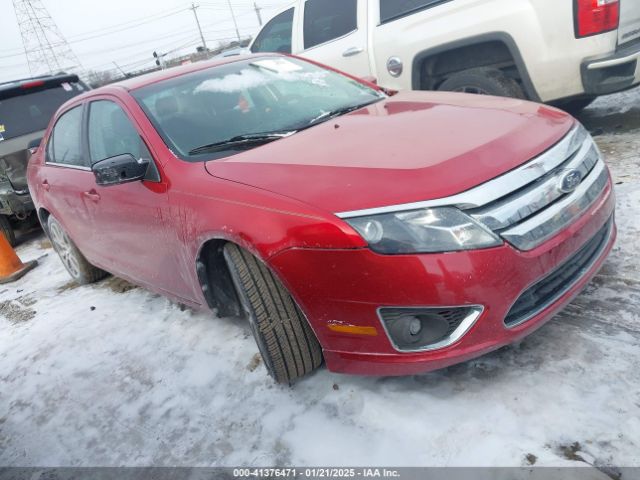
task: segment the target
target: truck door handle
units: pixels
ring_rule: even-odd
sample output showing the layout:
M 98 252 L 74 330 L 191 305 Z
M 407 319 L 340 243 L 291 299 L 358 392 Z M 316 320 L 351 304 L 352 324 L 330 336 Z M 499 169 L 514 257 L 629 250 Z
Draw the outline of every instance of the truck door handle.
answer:
M 94 202 L 98 202 L 99 201 L 101 197 L 100 196 L 95 190 L 90 190 L 92 191 L 84 192 L 83 191 L 83 196 Z
M 49 191 L 50 189 L 50 185 L 48 181 L 46 180 L 45 179 L 42 183 L 42 186 L 45 191 Z
M 357 55 L 363 52 L 365 48 L 359 47 L 351 47 L 344 51 L 342 55 L 344 56 L 342 57 L 349 57 Z

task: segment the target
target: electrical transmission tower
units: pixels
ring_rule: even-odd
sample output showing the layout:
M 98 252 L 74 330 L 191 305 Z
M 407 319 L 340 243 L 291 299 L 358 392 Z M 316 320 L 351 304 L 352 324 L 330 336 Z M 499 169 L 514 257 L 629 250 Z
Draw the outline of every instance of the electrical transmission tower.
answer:
M 52 74 L 82 69 L 81 63 L 58 28 L 41 0 L 12 0 L 23 43 L 24 50 L 31 75 Z

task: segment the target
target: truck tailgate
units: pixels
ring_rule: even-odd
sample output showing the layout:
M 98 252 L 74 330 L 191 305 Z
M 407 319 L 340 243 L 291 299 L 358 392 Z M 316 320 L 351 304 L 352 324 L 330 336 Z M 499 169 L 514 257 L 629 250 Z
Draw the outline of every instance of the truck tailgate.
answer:
M 618 35 L 618 42 L 620 45 L 636 39 L 640 37 L 640 0 L 620 0 L 621 6 L 619 34 Z

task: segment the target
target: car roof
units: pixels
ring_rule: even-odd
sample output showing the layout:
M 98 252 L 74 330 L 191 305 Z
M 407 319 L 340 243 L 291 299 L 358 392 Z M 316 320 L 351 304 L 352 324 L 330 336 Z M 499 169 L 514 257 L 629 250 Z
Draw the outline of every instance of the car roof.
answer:
M 92 95 L 99 94 L 105 89 L 109 87 L 118 87 L 126 90 L 131 91 L 174 78 L 191 73 L 201 71 L 219 66 L 238 62 L 249 59 L 270 56 L 286 56 L 278 53 L 259 53 L 257 54 L 250 54 L 234 56 L 230 57 L 216 58 L 187 65 L 175 67 L 165 70 L 159 71 L 120 81 L 91 91 Z

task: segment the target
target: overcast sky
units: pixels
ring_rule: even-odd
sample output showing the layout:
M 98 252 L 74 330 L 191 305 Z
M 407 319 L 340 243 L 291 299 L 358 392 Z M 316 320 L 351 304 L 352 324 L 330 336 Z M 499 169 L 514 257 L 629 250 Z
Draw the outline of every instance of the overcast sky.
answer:
M 115 69 L 113 62 L 117 62 L 124 70 L 135 70 L 153 65 L 152 51 L 165 52 L 177 49 L 172 55 L 193 51 L 201 43 L 190 2 L 185 0 L 40 0 L 47 9 L 60 30 L 81 62 L 84 70 L 104 70 Z M 14 0 L 0 0 L 0 81 L 29 76 L 29 71 L 13 6 Z M 227 0 L 208 0 L 195 3 L 201 7 L 197 10 L 209 48 L 215 47 L 219 40 L 232 40 L 235 36 L 235 31 L 229 10 Z M 252 0 L 231 0 L 242 36 L 255 34 L 259 27 Z M 267 20 L 279 9 L 289 4 L 293 0 L 255 0 L 262 11 L 263 21 Z

